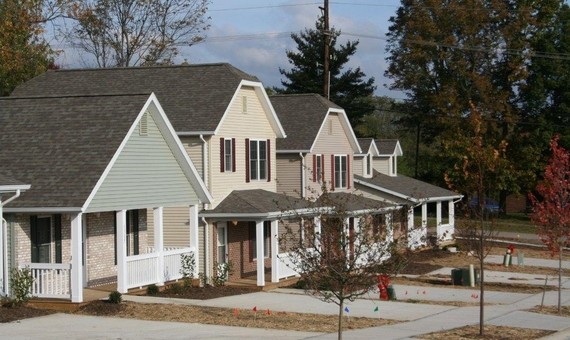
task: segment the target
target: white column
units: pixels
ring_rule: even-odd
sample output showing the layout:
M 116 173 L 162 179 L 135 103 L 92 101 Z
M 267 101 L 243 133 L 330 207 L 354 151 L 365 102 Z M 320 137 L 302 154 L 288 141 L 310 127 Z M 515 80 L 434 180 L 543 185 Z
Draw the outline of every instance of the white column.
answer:
M 264 221 L 256 221 L 256 250 L 257 272 L 257 286 L 265 286 L 264 260 Z
M 6 248 L 7 246 L 6 241 L 7 237 L 6 228 L 8 226 L 4 226 L 3 211 L 1 197 L 0 198 L 0 295 L 7 295 L 7 285 L 6 280 L 8 276 L 7 275 L 6 266 L 7 268 L 6 259 L 7 255 Z
M 411 247 L 412 249 L 416 248 L 417 244 L 416 229 L 415 231 L 414 220 L 414 211 L 413 207 L 409 207 L 407 213 L 407 224 L 408 226 L 407 231 L 408 247 Z
M 153 208 L 154 230 L 154 250 L 158 255 L 157 285 L 162 286 L 168 277 L 164 263 L 164 236 L 163 213 L 163 207 Z
M 393 220 L 393 212 L 388 212 L 390 213 L 386 213 L 385 217 L 386 229 L 386 242 L 390 243 L 394 241 L 394 237 Z
M 278 258 L 279 249 L 278 236 L 278 221 L 271 221 L 271 234 L 270 238 L 271 250 L 271 282 L 279 282 L 279 270 L 280 262 Z
M 71 216 L 71 299 L 73 303 L 79 303 L 83 302 L 83 276 L 82 253 L 82 213 L 78 213 Z
M 446 239 L 452 239 L 455 232 L 455 227 L 454 229 L 455 223 L 454 203 L 453 200 L 449 200 L 448 203 L 448 216 L 449 232 L 446 236 Z
M 422 211 L 422 228 L 427 228 L 427 223 L 428 217 L 427 212 L 427 204 L 425 203 L 421 205 Z
M 197 279 L 200 266 L 199 259 L 199 243 L 198 245 L 199 237 L 199 228 L 198 209 L 198 205 L 191 205 L 189 211 L 189 216 L 190 238 L 190 247 L 193 247 L 195 250 L 194 256 L 195 264 L 193 276 Z
M 346 218 L 343 225 L 343 234 L 342 236 L 344 239 L 345 248 L 347 260 L 350 260 L 350 254 L 351 256 L 350 247 L 351 243 L 350 234 L 350 218 Z
M 320 251 L 321 246 L 320 242 L 321 236 L 321 220 L 320 216 L 316 216 L 315 218 L 314 216 L 314 234 L 315 236 L 314 245 L 317 251 Z
M 127 277 L 127 268 L 126 259 L 127 255 L 126 238 L 126 210 L 116 211 L 116 226 L 117 236 L 116 240 L 117 260 L 117 290 L 121 293 L 127 293 L 128 289 L 127 286 L 128 282 Z
M 443 237 L 444 229 L 443 231 L 442 222 L 442 206 L 441 201 L 437 201 L 436 204 L 436 233 L 438 241 Z

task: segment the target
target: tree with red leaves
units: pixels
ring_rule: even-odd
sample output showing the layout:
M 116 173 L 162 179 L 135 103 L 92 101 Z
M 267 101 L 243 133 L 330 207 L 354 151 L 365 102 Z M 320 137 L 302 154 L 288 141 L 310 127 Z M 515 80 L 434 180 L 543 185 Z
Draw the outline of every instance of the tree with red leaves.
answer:
M 558 272 L 559 276 L 558 299 L 558 312 L 561 313 L 561 284 L 562 262 L 562 249 L 567 246 L 570 238 L 570 153 L 558 144 L 559 136 L 554 136 L 551 141 L 552 156 L 545 169 L 544 179 L 536 188 L 537 196 L 529 194 L 533 209 L 531 216 L 532 221 L 538 225 L 537 232 L 539 237 L 552 253 L 552 256 L 558 254 L 559 263 Z

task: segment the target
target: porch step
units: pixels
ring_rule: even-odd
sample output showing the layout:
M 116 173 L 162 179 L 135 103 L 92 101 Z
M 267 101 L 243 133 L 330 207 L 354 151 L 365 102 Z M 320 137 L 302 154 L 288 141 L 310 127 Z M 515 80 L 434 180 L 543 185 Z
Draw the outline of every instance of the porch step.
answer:
M 253 292 L 254 291 L 269 291 L 277 288 L 289 286 L 294 284 L 300 279 L 297 277 L 293 277 L 285 279 L 281 279 L 280 281 L 275 283 L 267 280 L 266 279 L 265 286 L 261 287 L 257 286 L 257 282 L 255 278 L 247 278 L 237 279 L 226 282 L 226 285 L 230 286 L 243 287 L 251 288 Z
M 36 308 L 41 309 L 53 310 L 63 312 L 72 312 L 76 311 L 81 307 L 87 304 L 89 302 L 77 303 L 73 303 L 69 300 L 49 299 L 31 299 L 27 304 Z

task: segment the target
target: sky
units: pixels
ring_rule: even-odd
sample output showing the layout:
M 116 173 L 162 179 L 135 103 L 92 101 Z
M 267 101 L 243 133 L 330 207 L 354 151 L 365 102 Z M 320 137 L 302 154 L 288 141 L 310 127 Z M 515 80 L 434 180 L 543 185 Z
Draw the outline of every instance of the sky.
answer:
M 192 64 L 227 62 L 248 73 L 257 76 L 265 86 L 281 86 L 280 82 L 283 78 L 279 72 L 279 68 L 290 69 L 286 54 L 286 50 L 296 50 L 296 45 L 290 37 L 290 33 L 298 33 L 307 28 L 313 28 L 317 19 L 322 13 L 318 6 L 323 6 L 324 0 L 212 0 L 207 15 L 211 18 L 205 41 L 190 47 L 181 49 L 178 62 L 186 61 Z M 383 76 L 387 66 L 385 58 L 386 33 L 389 25 L 389 18 L 395 14 L 399 4 L 399 0 L 345 0 L 339 1 L 329 0 L 329 8 L 330 26 L 341 31 L 342 35 L 337 40 L 337 44 L 350 40 L 359 40 L 359 44 L 347 67 L 360 67 L 367 77 L 374 77 L 377 88 L 374 94 L 400 98 L 404 98 L 402 92 L 390 91 L 387 87 L 391 81 Z M 63 67 L 86 67 L 82 57 L 71 51 L 65 51 L 58 57 L 58 63 Z

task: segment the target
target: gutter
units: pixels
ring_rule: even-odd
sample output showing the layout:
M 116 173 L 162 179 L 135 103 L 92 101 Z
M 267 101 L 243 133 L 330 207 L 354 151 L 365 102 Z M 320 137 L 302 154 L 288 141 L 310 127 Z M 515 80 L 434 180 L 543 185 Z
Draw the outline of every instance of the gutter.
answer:
M 203 133 L 198 136 L 203 143 L 202 148 L 202 178 L 204 183 L 209 190 L 207 171 L 207 145 L 206 141 L 203 137 Z
M 304 198 L 306 197 L 306 176 L 305 159 L 302 152 L 299 152 L 299 155 L 301 159 L 301 197 Z M 316 171 L 314 168 L 313 171 Z

